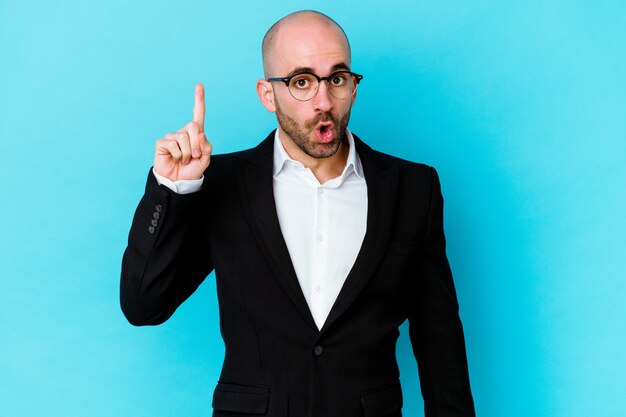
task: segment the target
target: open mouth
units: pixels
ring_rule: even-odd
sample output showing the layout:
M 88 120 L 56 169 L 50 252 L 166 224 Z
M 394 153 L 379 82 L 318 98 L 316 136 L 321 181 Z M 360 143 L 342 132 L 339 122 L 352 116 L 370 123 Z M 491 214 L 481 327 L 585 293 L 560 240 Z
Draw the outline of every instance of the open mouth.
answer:
M 333 129 L 331 124 L 323 124 L 319 126 L 318 130 L 319 138 L 322 143 L 326 143 L 330 142 L 334 138 L 334 134 Z

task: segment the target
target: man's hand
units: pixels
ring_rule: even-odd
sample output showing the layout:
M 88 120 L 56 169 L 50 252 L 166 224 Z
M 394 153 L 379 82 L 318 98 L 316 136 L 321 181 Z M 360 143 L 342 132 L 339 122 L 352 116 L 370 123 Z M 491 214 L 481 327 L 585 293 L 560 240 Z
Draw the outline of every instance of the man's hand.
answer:
M 204 134 L 204 120 L 205 112 L 204 89 L 202 84 L 197 84 L 195 90 L 195 102 L 193 112 L 193 120 L 176 132 L 167 134 L 156 142 L 155 150 L 154 169 L 160 175 L 172 181 L 201 179 L 204 171 L 209 165 L 212 146 Z

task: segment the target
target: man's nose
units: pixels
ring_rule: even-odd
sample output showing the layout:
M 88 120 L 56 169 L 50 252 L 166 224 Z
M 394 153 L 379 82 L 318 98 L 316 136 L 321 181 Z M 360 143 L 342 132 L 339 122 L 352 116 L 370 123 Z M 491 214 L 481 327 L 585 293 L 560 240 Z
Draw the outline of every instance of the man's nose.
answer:
M 313 103 L 315 107 L 315 110 L 327 112 L 332 108 L 333 104 L 332 100 L 333 98 L 328 87 L 327 80 L 324 80 L 319 83 L 317 92 L 313 98 Z

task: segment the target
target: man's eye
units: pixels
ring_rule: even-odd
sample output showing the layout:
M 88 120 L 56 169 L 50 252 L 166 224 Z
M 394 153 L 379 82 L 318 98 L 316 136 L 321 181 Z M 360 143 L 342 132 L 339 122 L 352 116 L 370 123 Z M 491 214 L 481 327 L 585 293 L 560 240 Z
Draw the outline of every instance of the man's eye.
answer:
M 300 89 L 305 89 L 310 87 L 310 81 L 306 78 L 298 78 L 300 79 L 295 79 L 292 84 L 297 88 Z
M 331 79 L 331 83 L 336 86 L 339 86 L 345 84 L 346 80 L 346 78 L 345 74 L 336 74 L 338 75 L 334 75 Z

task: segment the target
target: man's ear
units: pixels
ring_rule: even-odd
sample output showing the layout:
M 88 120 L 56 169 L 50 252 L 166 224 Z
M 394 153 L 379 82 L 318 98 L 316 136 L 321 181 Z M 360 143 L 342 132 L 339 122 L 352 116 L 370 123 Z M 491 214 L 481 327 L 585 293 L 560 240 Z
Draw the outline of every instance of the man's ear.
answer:
M 272 112 L 276 112 L 276 107 L 274 101 L 274 97 L 272 83 L 263 79 L 258 79 L 256 86 L 257 93 L 261 102 L 268 111 Z

